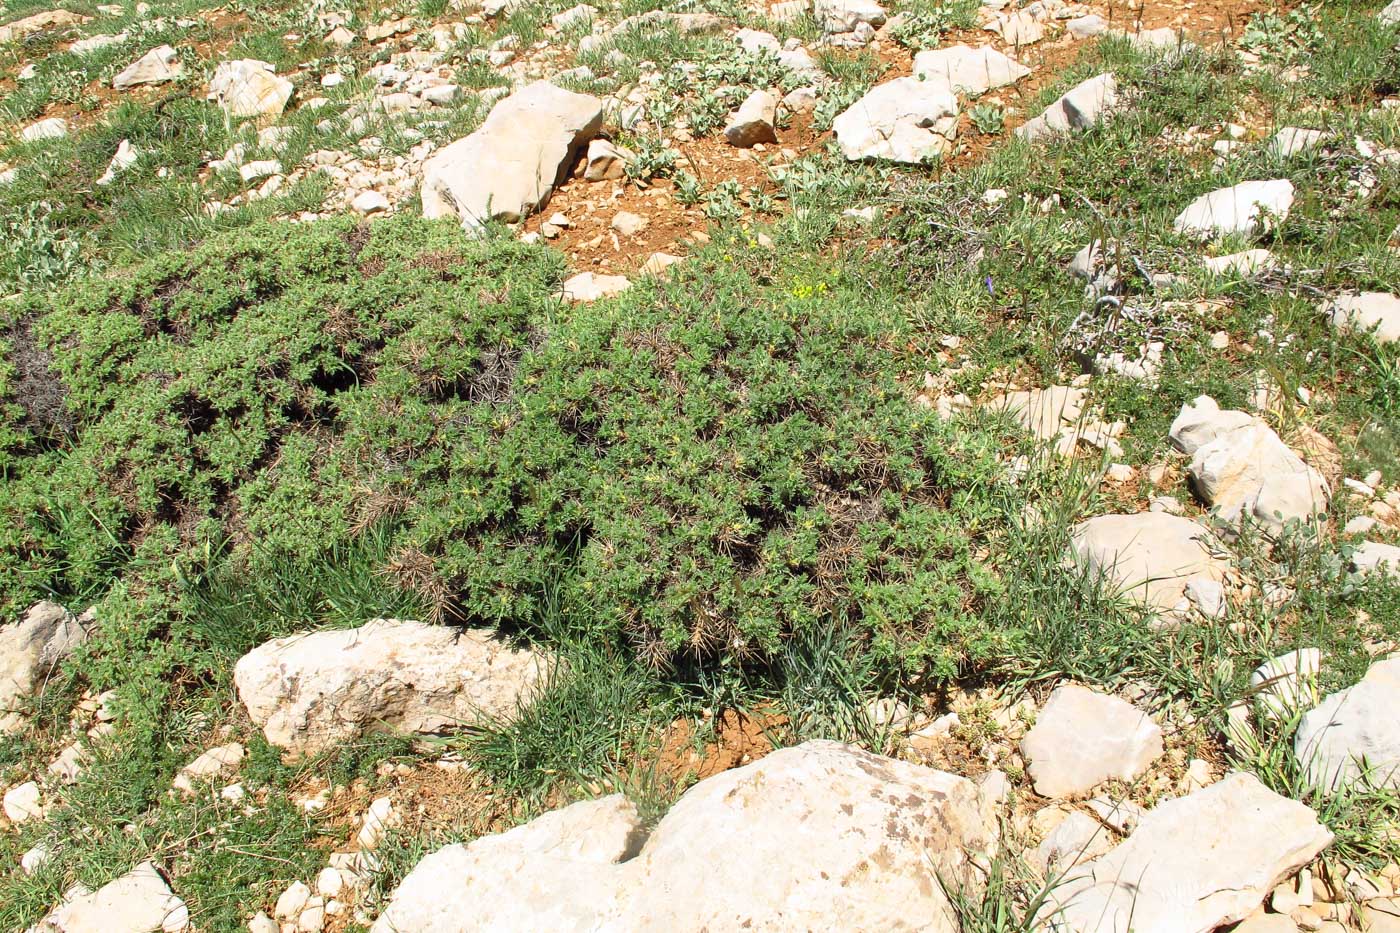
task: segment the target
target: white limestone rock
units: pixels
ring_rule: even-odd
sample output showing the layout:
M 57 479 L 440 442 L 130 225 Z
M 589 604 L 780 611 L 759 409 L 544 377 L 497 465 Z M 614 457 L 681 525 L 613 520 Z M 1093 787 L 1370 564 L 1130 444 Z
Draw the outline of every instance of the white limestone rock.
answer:
M 743 102 L 730 119 L 724 130 L 724 136 L 729 145 L 739 148 L 750 148 L 761 143 L 775 143 L 777 139 L 775 126 L 776 122 L 777 99 L 769 91 L 755 90 Z
M 649 221 L 644 217 L 629 211 L 620 211 L 615 214 L 610 223 L 610 228 L 617 233 L 625 237 L 633 237 L 638 235 L 649 225 Z
M 231 117 L 275 117 L 283 112 L 294 91 L 292 82 L 275 74 L 274 65 L 250 58 L 219 63 L 209 85 L 207 99 L 217 102 Z
M 440 149 L 424 163 L 421 192 L 425 218 L 456 217 L 468 231 L 478 230 L 491 218 L 513 223 L 544 207 L 557 184 L 562 183 L 577 151 L 597 134 L 603 122 L 602 104 L 595 96 L 573 93 L 541 80 L 519 90 L 496 104 L 476 132 Z
M 23 142 L 32 142 L 44 140 L 64 138 L 68 135 L 69 129 L 67 121 L 62 118 L 55 117 L 38 121 L 21 129 L 18 135 Z
M 1083 40 L 1096 37 L 1108 31 L 1110 25 L 1103 17 L 1097 14 L 1088 14 L 1068 20 L 1065 25 L 1068 33 L 1074 40 Z
M 43 801 L 41 788 L 36 781 L 28 781 L 8 789 L 3 796 L 3 811 L 6 818 L 16 824 L 45 818 L 46 810 Z
M 1052 136 L 1084 130 L 1104 120 L 1120 107 L 1120 99 L 1115 75 L 1110 72 L 1093 77 L 1077 85 L 1046 108 L 1043 113 L 1015 130 L 1022 139 L 1033 141 Z
M 957 127 L 958 104 L 954 95 L 939 85 L 910 78 L 899 78 L 875 87 L 833 120 L 833 129 L 843 154 L 848 160 L 877 159 L 913 164 L 939 159 L 950 149 Z
M 1057 875 L 1074 865 L 1099 857 L 1111 850 L 1114 844 L 1113 834 L 1095 819 L 1079 811 L 1073 811 L 1055 827 L 1034 852 L 1036 865 L 1047 875 Z
M 460 86 L 456 84 L 448 83 L 423 88 L 419 93 L 420 99 L 428 103 L 441 106 L 446 106 L 454 103 L 462 97 L 462 92 Z
M 372 933 L 395 933 L 409 929 L 418 933 L 455 933 L 462 929 L 462 918 L 470 915 L 474 929 L 527 930 L 600 930 L 605 920 L 616 912 L 619 877 L 617 864 L 635 856 L 647 833 L 633 803 L 618 794 L 596 800 L 584 801 L 546 814 L 505 833 L 482 837 L 467 844 L 448 845 L 421 860 L 394 892 L 388 906 L 372 927 Z
M 184 902 L 172 892 L 164 879 L 151 862 L 145 862 L 94 892 L 78 889 L 38 925 L 35 933 L 166 933 L 178 933 L 188 928 L 189 916 Z
M 1050 798 L 1066 798 L 1083 794 L 1109 779 L 1131 781 L 1163 754 L 1162 731 L 1148 715 L 1124 700 L 1074 685 L 1062 685 L 1051 693 L 1032 728 L 1019 744 L 1037 793 Z
M 644 264 L 640 267 L 639 272 L 643 275 L 663 277 L 668 274 L 669 268 L 684 261 L 682 257 L 658 251 L 652 254 Z
M 625 176 L 627 164 L 635 157 L 631 151 L 608 140 L 596 139 L 589 142 L 586 156 L 584 178 L 588 181 L 619 180 Z
M 1278 261 L 1268 249 L 1251 249 L 1240 252 L 1216 257 L 1205 257 L 1203 263 L 1209 271 L 1216 275 L 1231 275 L 1246 277 L 1262 272 L 1269 271 L 1277 267 Z
M 913 71 L 915 77 L 928 82 L 940 83 L 953 92 L 976 96 L 995 88 L 1015 83 L 1030 74 L 1031 70 L 1003 53 L 985 46 L 974 49 L 962 44 L 949 47 L 919 52 L 914 58 Z
M 41 692 L 43 687 L 77 646 L 87 640 L 91 620 L 89 616 L 75 618 L 59 605 L 46 601 L 33 605 L 19 621 L 0 627 L 0 732 L 15 732 L 26 723 L 20 710 L 25 701 Z
M 598 9 L 588 4 L 579 4 L 552 16 L 551 23 L 556 30 L 565 30 L 573 26 L 585 23 L 596 18 L 598 13 Z
M 1071 537 L 1070 558 L 1103 580 L 1115 592 L 1164 613 L 1182 613 L 1198 607 L 1207 615 L 1217 615 L 1219 607 L 1201 605 L 1200 584 L 1224 584 L 1230 567 L 1217 540 L 1207 528 L 1185 517 L 1152 510 L 1144 513 L 1105 515 L 1089 519 L 1076 526 Z
M 771 33 L 759 30 L 741 28 L 733 36 L 734 41 L 745 51 L 754 54 L 764 51 L 768 51 L 776 54 L 782 51 L 783 47 L 781 42 Z
M 1250 688 L 1261 715 L 1277 720 L 1286 720 L 1296 713 L 1312 708 L 1318 701 L 1317 682 L 1321 666 L 1321 652 L 1315 648 L 1302 648 L 1272 659 L 1259 667 L 1250 677 Z
M 352 209 L 361 214 L 366 215 L 381 213 L 389 210 L 391 205 L 387 198 L 380 192 L 373 190 L 369 190 L 358 193 L 352 200 L 351 205 Z
M 1106 855 L 1071 871 L 1065 883 L 1053 890 L 1046 914 L 1060 909 L 1055 928 L 1080 933 L 1188 933 L 1206 933 L 1252 914 L 1278 883 L 1312 861 L 1334 838 L 1307 806 L 1271 792 L 1251 774 L 1235 773 L 1208 787 L 1181 798 L 1164 802 L 1149 812 L 1131 836 Z
M 826 33 L 835 34 L 853 32 L 861 23 L 877 28 L 886 21 L 886 11 L 881 5 L 873 0 L 813 0 L 812 9 L 813 17 Z
M 605 275 L 589 272 L 584 272 L 571 277 L 563 283 L 563 299 L 572 303 L 587 303 L 606 298 L 615 297 L 631 287 L 631 282 L 625 276 Z
M 1244 521 L 1258 522 L 1265 530 L 1276 534 L 1290 520 L 1310 520 L 1326 510 L 1331 493 L 1326 478 L 1290 449 L 1264 421 L 1244 412 L 1220 409 L 1215 400 L 1203 395 L 1184 406 L 1168 433 L 1174 445 L 1192 458 L 1187 471 L 1194 490 L 1204 503 L 1213 507 L 1224 521 L 1234 524 Z
M 126 90 L 137 86 L 158 84 L 180 79 L 184 74 L 184 70 L 178 59 L 178 54 L 174 48 L 168 45 L 162 45 L 151 50 L 131 64 L 113 78 L 112 85 L 115 90 Z
M 46 773 L 65 785 L 76 784 L 90 757 L 88 749 L 78 740 L 65 746 L 46 768 Z
M 1268 149 L 1279 158 L 1288 159 L 1320 147 L 1328 138 L 1328 134 L 1321 130 L 1293 127 L 1284 127 L 1271 137 Z
M 96 180 L 96 184 L 101 185 L 111 184 L 115 180 L 117 175 L 136 164 L 140 157 L 140 153 L 130 145 L 129 140 L 122 139 L 115 153 L 103 175 Z
M 1177 216 L 1173 225 L 1177 233 L 1206 239 L 1230 234 L 1251 235 L 1269 230 L 1286 220 L 1294 200 L 1294 186 L 1286 179 L 1249 181 L 1207 193 L 1198 198 Z
M 90 21 L 90 17 L 59 9 L 55 10 L 39 12 L 0 26 L 0 45 L 20 40 L 41 32 L 80 25 Z
M 781 103 L 784 109 L 792 113 L 810 113 L 815 110 L 819 97 L 818 91 L 812 87 L 795 88 L 783 97 Z
M 128 40 L 129 34 L 124 31 L 117 34 L 101 34 L 92 36 L 73 42 L 69 47 L 68 52 L 77 55 L 85 55 L 103 48 L 122 44 Z
M 1352 564 L 1357 571 L 1364 576 L 1373 574 L 1400 575 L 1400 546 L 1386 544 L 1379 542 L 1365 541 L 1352 553 Z
M 647 839 L 633 805 L 617 796 L 572 805 L 500 835 L 442 849 L 426 858 L 405 878 L 372 932 L 445 933 L 462 929 L 462 917 L 471 917 L 474 929 L 672 931 L 826 929 L 839 916 L 841 929 L 957 932 L 957 922 L 939 880 L 958 885 L 969 879 L 971 859 L 985 858 L 995 841 L 995 814 L 989 799 L 970 780 L 830 742 L 808 742 L 700 782 L 685 793 Z M 744 839 L 718 860 L 705 855 L 718 839 Z
M 427 735 L 463 726 L 484 715 L 510 716 L 548 672 L 549 660 L 533 652 L 514 649 L 488 633 L 410 621 L 376 620 L 356 629 L 321 631 L 272 640 L 248 653 L 235 665 L 234 682 L 240 699 L 269 742 L 293 754 L 314 754 L 369 731 L 385 729 Z
M 996 33 L 1006 44 L 1018 47 L 1029 46 L 1042 40 L 1046 35 L 1045 19 L 1040 14 L 1043 9 L 1029 8 L 998 14 L 984 25 L 984 29 Z
M 1052 442 L 1073 428 L 1084 416 L 1086 394 L 1083 389 L 1070 386 L 1050 386 L 1042 389 L 1008 392 L 992 400 L 988 406 L 990 411 L 1006 411 L 1041 442 Z
M 1322 306 L 1323 313 L 1327 314 L 1333 327 L 1343 333 L 1369 333 L 1380 343 L 1386 344 L 1400 341 L 1400 296 L 1383 292 L 1366 292 L 1361 294 L 1340 296 Z
M 1400 716 L 1396 712 L 1400 707 L 1400 656 L 1374 662 L 1359 684 L 1327 696 L 1303 718 L 1295 738 L 1295 754 L 1313 783 L 1325 789 L 1334 790 L 1358 783 L 1400 789 Z
M 918 930 L 952 933 L 959 928 L 938 879 L 955 886 L 968 880 L 971 860 L 985 856 L 995 837 L 995 811 L 973 781 L 824 740 L 775 752 L 753 764 L 717 775 L 691 788 L 660 822 L 637 858 L 626 866 L 629 894 L 623 915 L 626 929 L 676 931 L 825 929 L 839 916 L 839 927 L 852 930 Z M 724 839 L 745 841 L 697 870 L 696 855 Z
M 208 782 L 214 778 L 235 772 L 245 755 L 245 747 L 239 743 L 235 742 L 210 749 L 194 759 L 179 771 L 173 781 L 174 790 L 187 796 L 193 796 L 196 791 L 196 782 Z

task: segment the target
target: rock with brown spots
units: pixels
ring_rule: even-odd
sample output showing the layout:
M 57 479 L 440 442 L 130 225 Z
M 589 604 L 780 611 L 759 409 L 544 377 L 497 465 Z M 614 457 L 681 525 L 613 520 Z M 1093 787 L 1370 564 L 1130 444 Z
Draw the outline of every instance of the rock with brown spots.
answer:
M 971 780 L 832 742 L 819 741 L 777 751 L 754 763 L 707 778 L 687 791 L 646 839 L 633 805 L 616 796 L 578 804 L 546 815 L 509 832 L 445 848 L 423 860 L 400 885 L 373 932 L 447 933 L 464 929 L 656 931 L 697 933 L 701 931 L 835 929 L 955 933 L 960 928 L 943 887 L 973 879 L 972 859 L 985 857 L 996 841 L 993 805 Z
M 624 177 L 627 165 L 636 157 L 631 151 L 608 140 L 596 139 L 589 143 L 587 152 L 584 179 L 590 181 L 617 180 Z
M 680 931 L 830 929 L 835 921 L 842 929 L 956 931 L 959 927 L 938 878 L 955 885 L 967 877 L 970 860 L 993 844 L 995 822 L 976 785 L 967 779 L 832 742 L 819 741 L 776 752 L 753 764 L 705 780 L 688 791 L 659 824 L 638 858 L 625 868 L 633 894 L 625 900 L 625 929 Z M 720 840 L 743 841 L 699 866 L 695 858 Z
M 730 119 L 724 131 L 726 142 L 738 148 L 750 148 L 761 143 L 773 143 L 777 141 L 775 129 L 777 100 L 770 92 L 757 90 L 750 94 Z

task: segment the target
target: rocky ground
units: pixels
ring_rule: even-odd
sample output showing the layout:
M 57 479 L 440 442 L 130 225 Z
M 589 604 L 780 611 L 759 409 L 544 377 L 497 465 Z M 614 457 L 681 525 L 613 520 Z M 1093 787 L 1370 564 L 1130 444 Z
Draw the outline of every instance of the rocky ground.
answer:
M 0 6 L 0 347 L 0 609 L 1 926 L 30 931 L 869 930 L 1400 931 L 1400 6 L 1309 5 L 821 0 L 742 4 L 436 2 L 384 5 L 12 2 Z

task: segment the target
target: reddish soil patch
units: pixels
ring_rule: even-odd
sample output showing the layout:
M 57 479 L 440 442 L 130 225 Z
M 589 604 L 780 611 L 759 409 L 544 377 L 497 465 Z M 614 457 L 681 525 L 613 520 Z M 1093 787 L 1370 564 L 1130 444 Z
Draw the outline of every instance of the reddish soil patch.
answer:
M 644 187 L 627 180 L 584 182 L 581 161 L 571 180 L 557 190 L 544 210 L 526 220 L 524 232 L 538 232 L 556 213 L 565 215 L 571 224 L 549 243 L 570 257 L 572 269 L 614 274 L 635 272 L 655 251 L 682 256 L 710 224 L 701 204 L 685 205 L 675 198 L 676 188 L 672 181 L 658 178 Z M 736 181 L 746 193 L 753 191 L 772 193 L 778 189 L 769 172 L 816 148 L 827 135 L 813 132 L 809 115 L 797 115 L 788 128 L 778 130 L 779 142 L 759 149 L 738 149 L 728 145 L 721 136 L 711 136 L 674 146 L 681 154 L 677 169 L 698 177 L 707 190 L 724 181 Z M 613 218 L 624 210 L 647 219 L 647 226 L 634 236 L 626 237 L 611 228 Z
M 700 205 L 685 206 L 676 201 L 674 184 L 660 179 L 645 189 L 629 181 L 583 182 L 579 165 L 573 179 L 557 190 L 546 209 L 526 222 L 524 231 L 535 232 L 557 212 L 567 217 L 571 225 L 549 243 L 570 257 L 573 270 L 615 274 L 635 272 L 655 251 L 683 255 L 710 223 Z M 998 47 L 1033 69 L 1032 74 L 1015 86 L 997 89 L 980 100 L 1010 109 L 1003 133 L 979 134 L 964 107 L 954 153 L 936 172 L 978 163 L 1007 133 L 1033 115 L 1040 90 L 1054 82 L 1095 40 L 1075 41 L 1066 34 L 1024 48 L 1009 46 L 987 30 L 976 28 L 946 33 L 939 47 L 961 44 Z M 809 115 L 798 115 L 787 129 L 778 130 L 779 142 L 757 151 L 731 148 L 717 134 L 677 146 L 683 155 L 679 168 L 699 177 L 707 189 L 722 181 L 735 180 L 747 191 L 775 191 L 768 169 L 825 146 L 832 134 L 814 132 Z M 1092 6 L 1116 30 L 1179 28 L 1199 40 L 1237 35 L 1250 15 L 1275 6 L 1260 0 L 1196 0 L 1192 3 L 1112 0 Z M 878 50 L 884 67 L 879 82 L 912 74 L 912 52 L 886 40 Z M 611 229 L 612 218 L 622 210 L 647 218 L 648 224 L 637 236 L 625 237 Z
M 725 710 L 712 725 L 701 725 L 690 719 L 676 720 L 663 734 L 656 760 L 657 773 L 681 786 L 760 759 L 775 749 L 771 736 L 788 723 L 786 717 L 762 711 L 750 715 L 737 710 Z M 712 728 L 712 736 L 705 736 Z

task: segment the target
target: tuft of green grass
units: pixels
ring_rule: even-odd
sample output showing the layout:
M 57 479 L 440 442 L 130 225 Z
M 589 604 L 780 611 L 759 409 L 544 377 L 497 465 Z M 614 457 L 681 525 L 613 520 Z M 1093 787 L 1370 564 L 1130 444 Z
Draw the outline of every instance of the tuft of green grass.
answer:
M 461 736 L 448 742 L 499 788 L 528 800 L 540 801 L 553 791 L 577 793 L 579 788 L 635 784 L 628 776 L 627 757 L 637 755 L 646 747 L 650 732 L 667 712 L 660 683 L 652 672 L 639 665 L 624 645 L 601 643 L 587 617 L 565 616 L 561 602 L 552 594 L 544 600 L 531 627 L 536 636 L 544 636 L 557 648 L 557 662 L 536 696 L 523 700 L 516 711 L 505 717 L 468 724 Z

